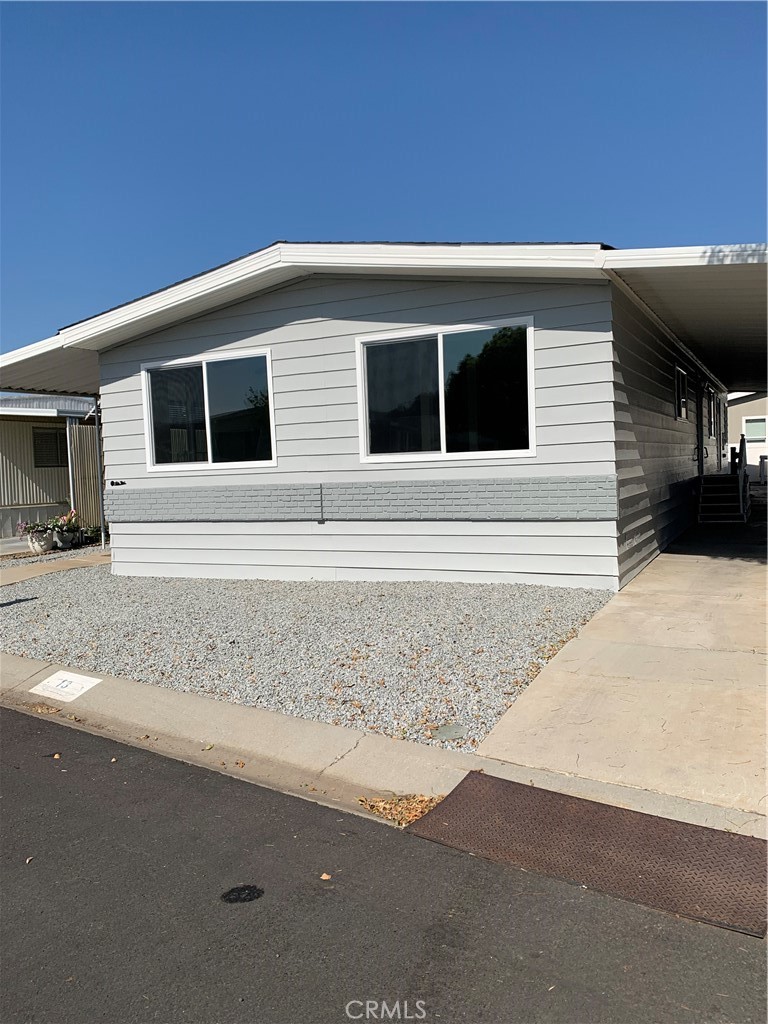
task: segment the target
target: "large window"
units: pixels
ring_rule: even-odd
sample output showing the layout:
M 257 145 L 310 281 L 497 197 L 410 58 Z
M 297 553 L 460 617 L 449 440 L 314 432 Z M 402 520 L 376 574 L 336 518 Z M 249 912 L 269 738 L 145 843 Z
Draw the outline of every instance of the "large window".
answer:
M 214 357 L 144 367 L 150 439 L 148 444 L 150 468 L 189 465 L 214 465 L 220 468 L 245 464 L 274 464 L 274 442 L 269 357 L 267 353 L 259 352 L 223 358 Z
M 447 329 L 417 337 L 375 339 L 359 338 L 363 413 L 361 419 L 363 457 L 371 459 L 490 457 L 533 455 L 532 325 L 518 322 L 501 325 Z

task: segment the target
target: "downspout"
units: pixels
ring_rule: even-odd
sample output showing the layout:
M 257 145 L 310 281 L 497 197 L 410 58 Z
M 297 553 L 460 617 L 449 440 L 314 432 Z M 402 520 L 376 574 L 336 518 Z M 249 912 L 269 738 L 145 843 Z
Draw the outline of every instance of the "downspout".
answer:
M 101 426 L 99 400 L 97 397 L 94 404 L 94 415 L 96 435 L 96 444 L 98 475 L 98 483 L 101 541 L 101 546 L 103 552 L 106 547 L 106 528 L 104 502 L 104 477 L 103 470 Z
M 70 506 L 70 510 L 77 508 L 76 501 L 74 478 L 73 452 L 72 437 L 72 427 L 75 421 L 73 417 L 68 416 L 66 420 L 66 433 L 67 453 L 68 473 Z

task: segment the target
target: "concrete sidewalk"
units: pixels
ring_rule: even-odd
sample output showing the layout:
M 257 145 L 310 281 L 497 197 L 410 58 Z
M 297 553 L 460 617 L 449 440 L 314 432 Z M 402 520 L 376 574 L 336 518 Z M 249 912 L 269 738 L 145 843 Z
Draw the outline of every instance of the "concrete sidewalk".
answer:
M 563 774 L 731 808 L 761 817 L 766 813 L 765 755 L 766 693 L 766 569 L 757 546 L 719 546 L 695 532 L 658 558 L 608 603 L 545 668 L 478 748 L 479 755 Z
M 57 558 L 25 565 L 25 559 L 11 560 L 0 563 L 0 586 L 5 586 L 21 582 L 51 573 L 111 563 L 111 554 L 97 549 L 93 553 Z

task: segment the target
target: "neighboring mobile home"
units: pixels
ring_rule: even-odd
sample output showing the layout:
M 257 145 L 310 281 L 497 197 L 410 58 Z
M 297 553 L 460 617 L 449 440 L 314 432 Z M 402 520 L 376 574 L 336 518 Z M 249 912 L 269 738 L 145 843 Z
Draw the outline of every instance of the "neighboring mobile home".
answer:
M 1 359 L 3 387 L 100 394 L 114 573 L 231 578 L 502 581 L 619 588 L 691 522 L 698 477 L 723 470 L 726 390 L 765 387 L 765 246 L 620 251 L 598 244 L 278 244 L 91 318 Z
M 14 537 L 19 521 L 45 521 L 76 506 L 85 525 L 98 525 L 101 485 L 98 469 L 98 442 L 95 424 L 86 420 L 95 406 L 92 398 L 27 396 L 0 396 L 0 538 Z
M 768 420 L 768 395 L 764 393 L 753 393 L 729 398 L 728 405 L 728 447 L 738 446 L 741 434 L 745 435 L 747 454 L 747 466 L 751 482 L 758 482 L 760 461 L 763 456 L 768 457 L 768 437 L 766 433 L 766 427 Z

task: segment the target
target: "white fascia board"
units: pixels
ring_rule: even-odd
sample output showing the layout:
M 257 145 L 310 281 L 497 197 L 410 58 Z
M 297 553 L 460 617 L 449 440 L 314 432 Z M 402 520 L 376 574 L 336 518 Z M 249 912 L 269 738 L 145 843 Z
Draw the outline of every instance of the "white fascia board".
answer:
M 280 275 L 271 275 L 270 271 L 281 268 L 282 262 L 279 245 L 252 255 L 145 297 L 141 298 L 62 330 L 59 335 L 64 346 L 99 349 L 144 332 L 148 332 L 176 319 L 188 318 L 220 303 L 232 301 L 253 291 L 253 282 L 260 279 L 264 288 L 280 282 Z M 166 320 L 165 315 L 173 311 L 173 315 Z M 98 344 L 100 338 L 106 344 Z
M 413 269 L 434 271 L 542 269 L 548 267 L 563 269 L 593 269 L 595 253 L 601 252 L 599 244 L 581 245 L 462 245 L 366 244 L 323 245 L 310 243 L 306 244 L 287 244 L 282 247 L 284 261 L 311 269 L 337 268 L 344 271 L 389 270 L 401 271 Z
M 63 347 L 62 337 L 56 335 L 4 353 L 0 354 L 0 369 L 39 355 L 42 355 Z M 2 381 L 0 377 L 0 390 L 2 390 Z
M 464 276 L 492 273 L 514 276 L 519 274 L 600 277 L 595 261 L 600 245 L 524 246 L 419 245 L 279 244 L 267 249 L 64 329 L 59 336 L 64 346 L 100 350 L 182 320 L 311 273 L 369 274 L 374 273 L 420 273 Z
M 86 417 L 91 414 L 86 411 L 78 410 L 74 411 L 70 410 L 64 410 L 55 408 L 39 409 L 23 407 L 0 407 L 0 415 L 31 417 L 35 418 L 39 417 L 68 418 L 81 419 Z
M 0 415 L 10 416 L 35 417 L 57 417 L 61 414 L 55 409 L 33 409 L 22 407 L 14 408 L 0 407 Z
M 767 251 L 766 243 L 744 243 L 742 244 L 714 245 L 710 246 L 607 250 L 601 251 L 598 258 L 598 265 L 607 270 L 622 270 L 652 268 L 694 267 L 703 266 L 767 263 Z

